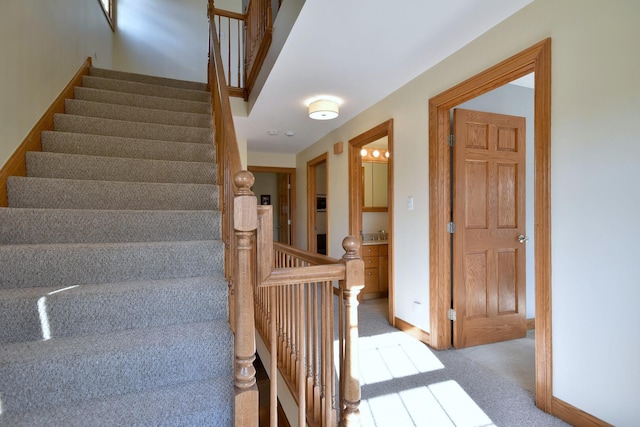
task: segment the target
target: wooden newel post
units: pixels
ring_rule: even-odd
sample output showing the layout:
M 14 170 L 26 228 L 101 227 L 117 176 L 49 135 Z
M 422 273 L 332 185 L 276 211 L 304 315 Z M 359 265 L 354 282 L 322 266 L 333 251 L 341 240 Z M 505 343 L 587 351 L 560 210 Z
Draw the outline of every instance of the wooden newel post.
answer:
M 235 355 L 234 377 L 235 381 L 235 423 L 237 427 L 258 426 L 259 415 L 258 400 L 258 391 L 255 378 L 256 372 L 253 364 L 256 352 L 253 291 L 255 278 L 252 272 L 252 238 L 257 227 L 257 200 L 251 189 L 255 180 L 253 175 L 247 171 L 240 171 L 235 175 L 234 180 L 237 190 L 234 196 L 234 231 L 236 242 L 235 310 L 235 341 L 234 345 Z
M 346 280 L 340 282 L 345 304 L 345 320 L 344 371 L 342 381 L 344 381 L 344 398 L 340 426 L 361 426 L 361 421 L 359 407 L 361 398 L 359 356 L 359 347 L 358 342 L 359 338 L 358 321 L 358 295 L 364 287 L 364 263 L 359 255 L 360 243 L 359 239 L 353 236 L 346 236 L 342 243 L 345 253 L 342 258 L 346 268 Z

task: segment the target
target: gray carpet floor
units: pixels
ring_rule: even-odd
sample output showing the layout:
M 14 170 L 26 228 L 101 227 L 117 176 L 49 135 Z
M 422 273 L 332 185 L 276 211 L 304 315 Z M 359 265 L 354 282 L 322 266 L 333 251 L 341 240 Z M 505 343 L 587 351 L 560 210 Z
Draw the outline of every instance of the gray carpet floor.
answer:
M 392 327 L 387 323 L 387 299 L 366 301 L 359 306 L 362 401 L 360 408 L 364 425 L 380 427 L 393 426 L 439 426 L 460 427 L 483 426 L 516 427 L 528 426 L 543 427 L 568 426 L 564 422 L 535 408 L 534 394 L 516 382 L 473 360 L 457 350 L 436 351 Z

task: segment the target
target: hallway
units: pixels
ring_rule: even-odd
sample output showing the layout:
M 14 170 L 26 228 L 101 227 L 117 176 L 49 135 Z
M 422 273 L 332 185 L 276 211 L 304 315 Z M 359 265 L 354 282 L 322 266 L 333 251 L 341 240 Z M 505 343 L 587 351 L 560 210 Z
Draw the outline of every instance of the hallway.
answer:
M 359 306 L 362 401 L 360 407 L 364 426 L 435 426 L 460 427 L 483 426 L 490 427 L 533 426 L 540 427 L 569 425 L 562 421 L 535 408 L 533 392 L 525 389 L 513 380 L 500 375 L 488 367 L 473 361 L 468 353 L 484 354 L 484 349 L 434 351 L 418 341 L 388 325 L 387 320 L 387 299 L 367 300 Z M 487 363 L 494 363 L 497 357 L 483 355 Z

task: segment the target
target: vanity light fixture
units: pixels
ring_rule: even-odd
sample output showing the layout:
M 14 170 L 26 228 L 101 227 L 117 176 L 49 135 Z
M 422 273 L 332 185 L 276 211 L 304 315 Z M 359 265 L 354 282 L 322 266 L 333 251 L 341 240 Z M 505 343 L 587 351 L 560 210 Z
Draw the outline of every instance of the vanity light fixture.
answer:
M 376 149 L 376 151 L 375 149 L 372 153 L 373 157 L 378 158 L 380 155 L 380 151 Z
M 360 153 L 361 157 L 366 157 L 368 153 L 367 151 L 368 150 L 364 148 L 362 149 L 361 149 Z
M 384 155 L 385 155 L 386 158 L 389 158 L 390 156 L 390 152 L 388 151 L 386 151 Z
M 339 110 L 338 103 L 334 101 L 324 99 L 320 99 L 310 103 L 308 107 L 309 117 L 316 120 L 329 120 L 338 117 Z

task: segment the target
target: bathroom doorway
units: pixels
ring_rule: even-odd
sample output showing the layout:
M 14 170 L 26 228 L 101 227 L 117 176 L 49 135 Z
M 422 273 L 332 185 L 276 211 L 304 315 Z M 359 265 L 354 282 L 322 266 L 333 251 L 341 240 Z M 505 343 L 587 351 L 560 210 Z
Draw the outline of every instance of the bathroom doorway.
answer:
M 365 263 L 365 288 L 360 296 L 365 299 L 388 296 L 389 306 L 389 324 L 395 325 L 393 275 L 393 120 L 391 119 L 349 140 L 349 234 L 362 237 L 361 255 Z

